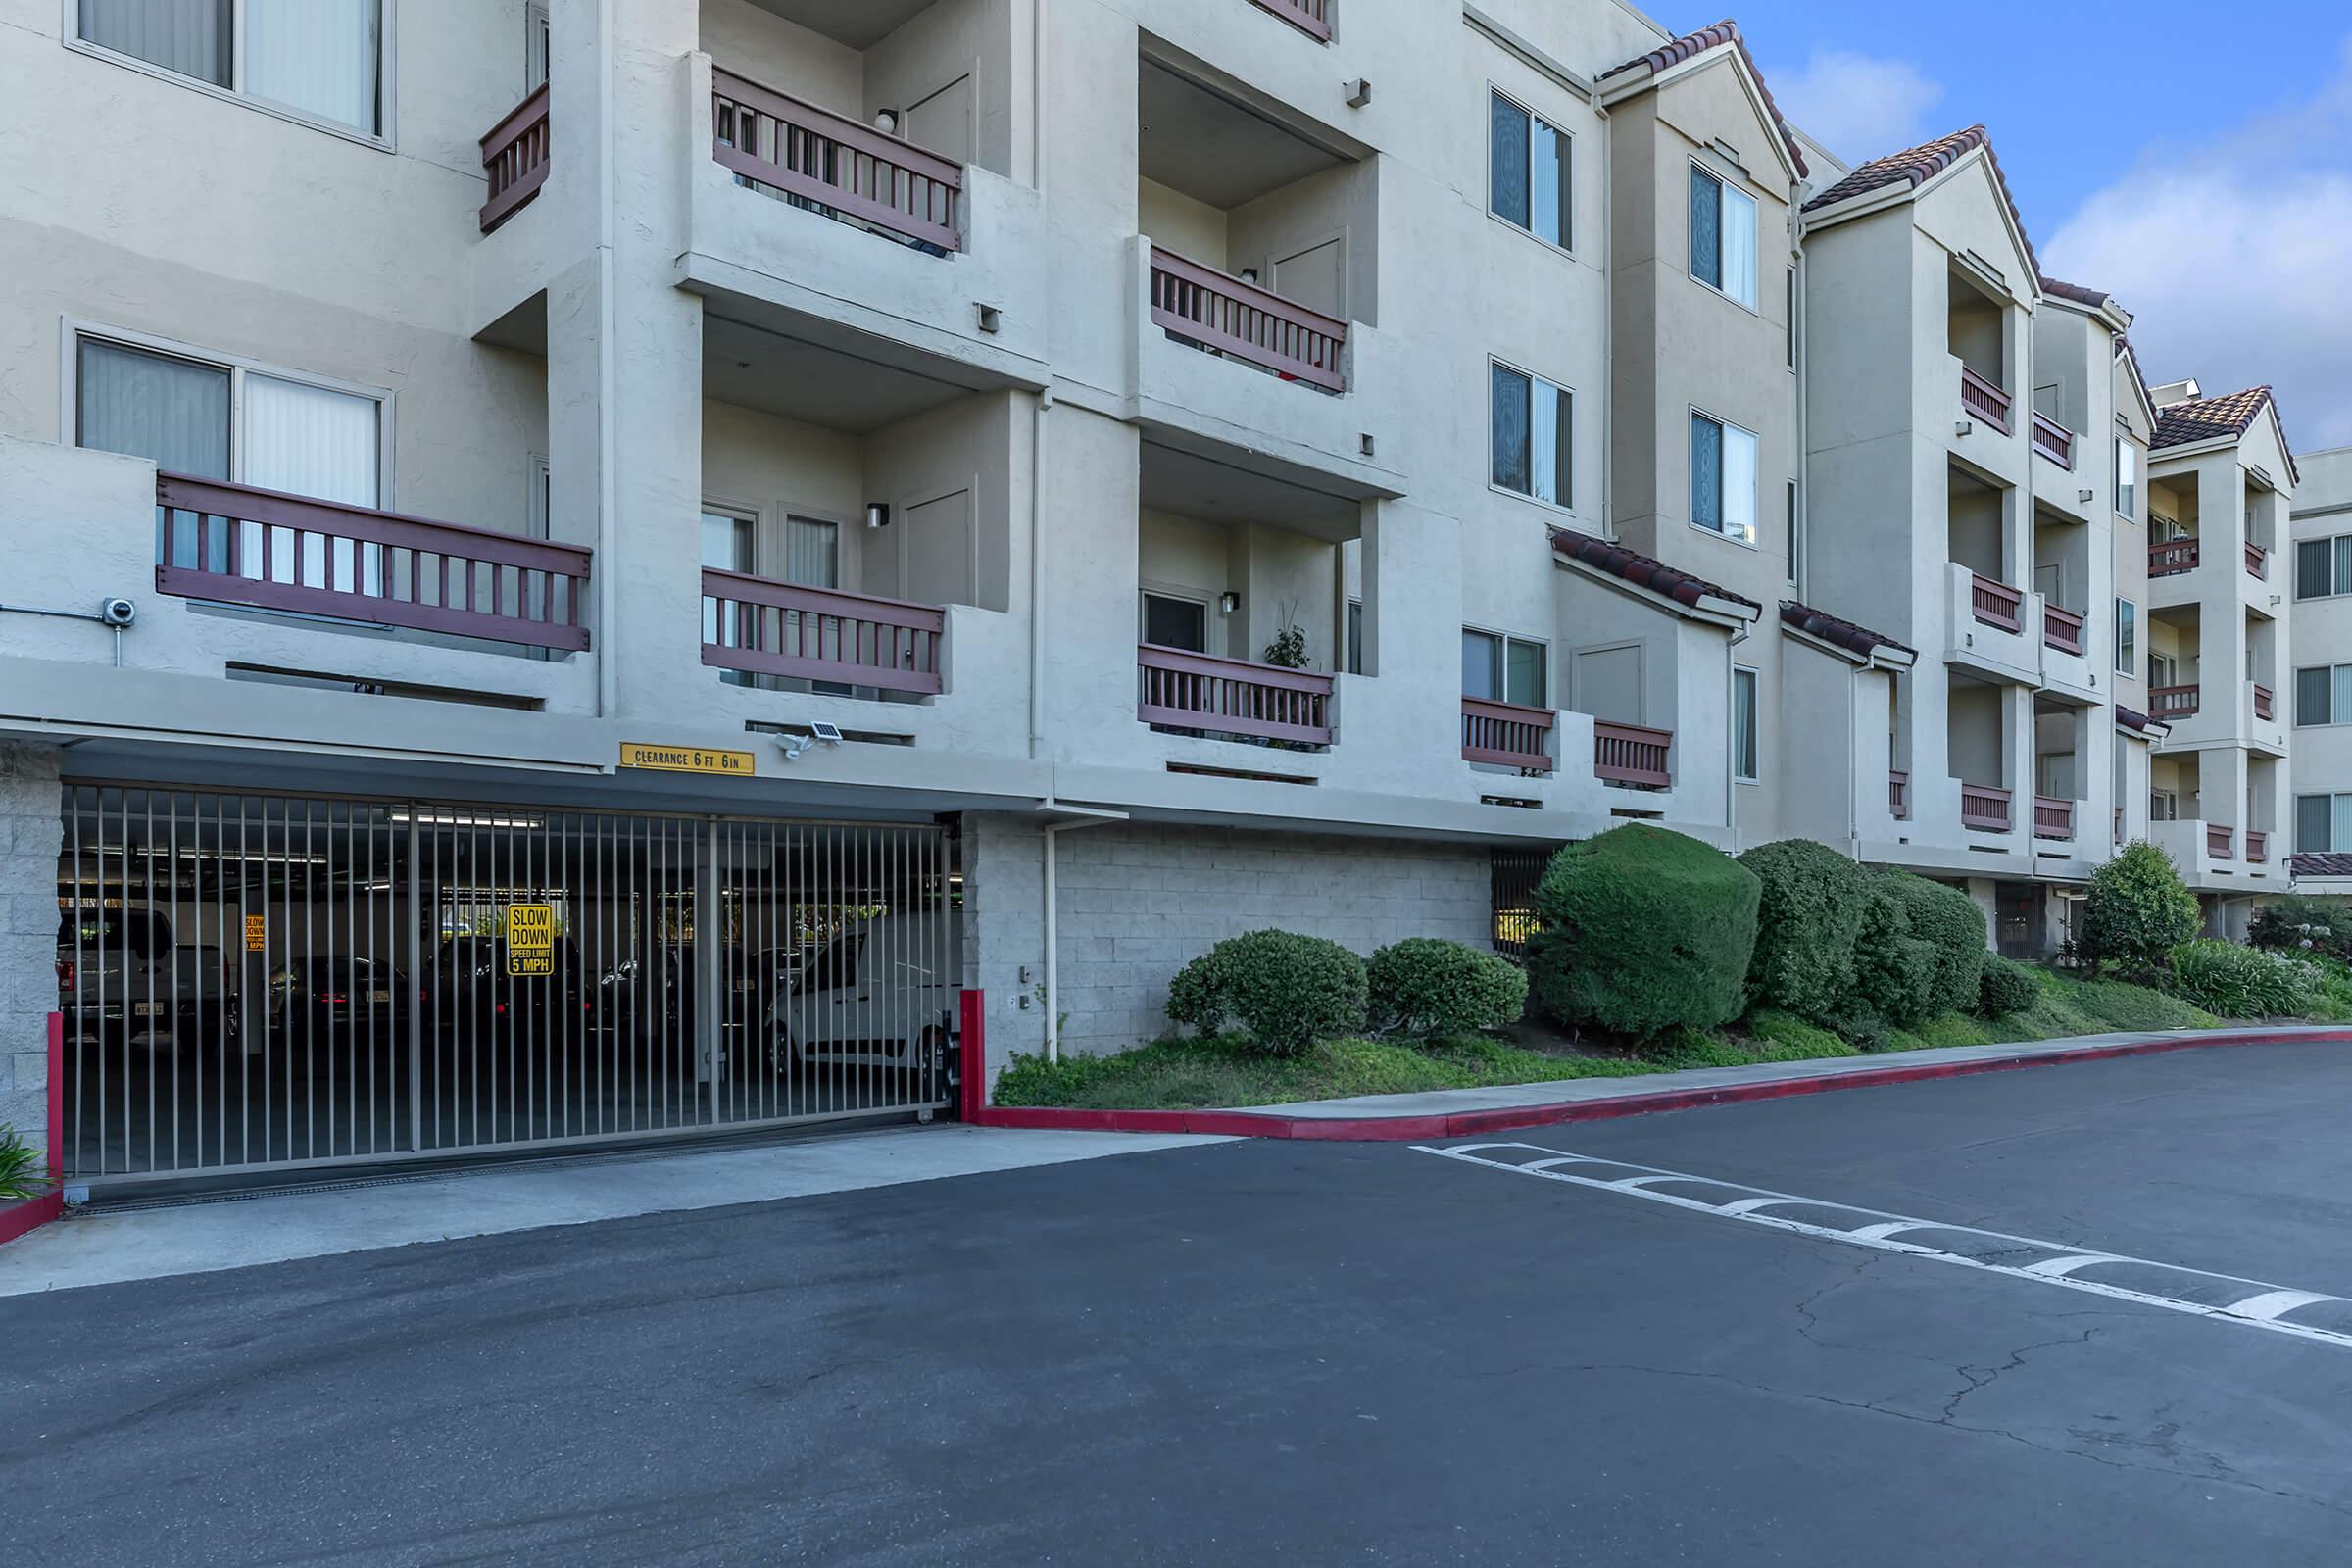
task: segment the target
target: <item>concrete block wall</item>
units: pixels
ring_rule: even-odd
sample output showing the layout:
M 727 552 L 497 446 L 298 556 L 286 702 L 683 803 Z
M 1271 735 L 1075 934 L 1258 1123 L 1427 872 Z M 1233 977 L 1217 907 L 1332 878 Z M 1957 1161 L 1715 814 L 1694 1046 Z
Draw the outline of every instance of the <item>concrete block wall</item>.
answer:
M 57 860 L 62 837 L 59 782 L 61 754 L 55 749 L 0 741 L 0 1126 L 13 1126 L 29 1145 L 46 1149 L 48 1090 L 47 1018 L 56 1009 L 57 986 L 53 969 L 57 924 Z

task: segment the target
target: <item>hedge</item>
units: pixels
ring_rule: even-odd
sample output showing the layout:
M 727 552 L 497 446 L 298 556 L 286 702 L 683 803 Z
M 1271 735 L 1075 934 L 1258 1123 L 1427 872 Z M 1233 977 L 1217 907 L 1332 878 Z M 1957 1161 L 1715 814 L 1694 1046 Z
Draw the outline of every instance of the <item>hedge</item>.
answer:
M 1970 1010 L 1979 1004 L 1981 975 L 1986 956 L 1987 923 L 1982 908 L 1963 891 L 1898 869 L 1881 874 L 1876 886 L 1904 909 L 1911 936 L 1932 944 L 1937 955 L 1924 1011 L 1929 1014 Z
M 1763 845 L 1740 856 L 1739 861 L 1759 878 L 1758 930 L 1746 980 L 1753 1004 L 1787 1010 L 1806 1020 L 1834 1028 L 1851 1009 L 1858 988 L 1855 947 L 1869 913 L 1870 875 L 1841 853 L 1811 840 L 1789 839 Z
M 1539 1007 L 1553 1020 L 1572 1027 L 1592 1026 L 1646 1040 L 1677 1027 L 1703 1030 L 1731 1021 L 1743 1011 L 1746 982 L 1756 939 L 1760 880 L 1740 862 L 1699 841 L 1644 823 L 1630 823 L 1559 851 L 1535 889 L 1534 902 L 1541 927 L 1530 943 L 1531 991 Z
M 1527 973 L 1499 956 L 1443 939 L 1413 937 L 1377 951 L 1367 965 L 1371 1015 L 1382 1027 L 1416 1036 L 1465 1034 L 1502 1028 L 1517 1022 L 1524 1012 L 1529 987 Z
M 1976 1010 L 1985 1017 L 1996 1017 L 2026 1011 L 2037 1003 L 2042 993 L 2034 969 L 1998 955 L 1988 954 L 1984 956 Z
M 1269 928 L 1227 939 L 1185 966 L 1172 981 L 1166 1010 L 1171 1020 L 1212 1035 L 1237 1018 L 1260 1049 L 1279 1055 L 1304 1052 L 1319 1038 L 1356 1034 L 1366 1027 L 1368 996 L 1365 962 L 1353 953 L 1336 942 Z

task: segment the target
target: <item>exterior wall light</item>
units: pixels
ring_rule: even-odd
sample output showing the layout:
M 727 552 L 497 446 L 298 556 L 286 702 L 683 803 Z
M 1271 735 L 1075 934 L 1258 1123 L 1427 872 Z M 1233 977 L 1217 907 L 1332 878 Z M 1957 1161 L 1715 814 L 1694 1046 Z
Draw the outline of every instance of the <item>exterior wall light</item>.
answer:
M 865 508 L 865 522 L 868 529 L 877 530 L 887 527 L 891 520 L 891 509 L 889 504 L 880 502 L 868 502 Z
M 1219 596 L 1219 612 L 1230 615 L 1238 612 L 1241 605 L 1241 597 L 1238 592 L 1226 591 Z

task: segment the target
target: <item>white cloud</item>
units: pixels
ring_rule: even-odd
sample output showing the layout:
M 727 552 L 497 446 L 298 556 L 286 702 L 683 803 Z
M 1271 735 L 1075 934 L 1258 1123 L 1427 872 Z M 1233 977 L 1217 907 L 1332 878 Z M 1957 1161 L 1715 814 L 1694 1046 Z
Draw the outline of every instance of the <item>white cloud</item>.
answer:
M 1926 77 L 1916 64 L 1905 60 L 1876 58 L 1848 51 L 1817 47 L 1803 69 L 1766 71 L 1777 103 L 1790 122 L 1841 158 L 1855 163 L 1917 145 L 1928 133 L 1924 119 L 1943 99 L 1943 87 Z
M 2110 292 L 2136 317 L 2132 336 L 2147 375 L 2160 382 L 2194 375 L 2209 394 L 2264 383 L 2275 385 L 2290 438 L 2304 451 L 2352 443 L 2352 42 L 2347 42 L 2345 68 L 2313 99 L 2196 144 L 2152 146 L 2132 171 L 2091 196 L 2044 246 L 2044 265 L 2053 275 Z

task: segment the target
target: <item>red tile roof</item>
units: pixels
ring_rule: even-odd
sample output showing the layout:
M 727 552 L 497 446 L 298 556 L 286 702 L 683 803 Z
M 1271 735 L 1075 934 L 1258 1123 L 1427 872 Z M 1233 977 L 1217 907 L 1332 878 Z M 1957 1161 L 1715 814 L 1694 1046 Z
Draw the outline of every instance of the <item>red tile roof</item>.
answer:
M 2352 877 L 2352 854 L 2328 853 L 2295 854 L 2289 858 L 2290 872 L 2295 877 L 2335 878 Z
M 1862 194 L 1905 182 L 1915 190 L 1979 147 L 1984 150 L 1996 184 L 2023 240 L 2029 257 L 2038 275 L 2038 261 L 1984 126 L 1978 124 L 1933 141 L 1865 163 L 1804 204 L 1804 211 L 1814 211 Z
M 1785 625 L 1866 658 L 1880 648 L 1890 648 L 1915 657 L 1918 651 L 1884 634 L 1797 602 L 1783 600 L 1780 605 L 1780 616 Z
M 2264 385 L 2221 396 L 2195 399 L 2160 409 L 2151 450 L 2243 435 L 2254 423 L 2267 404 L 2278 418 L 2276 400 L 2271 386 Z M 2299 470 L 2279 417 L 2279 433 L 2292 481 L 2299 482 Z
M 2119 704 L 2115 710 L 2118 722 L 2135 732 L 2144 733 L 2156 722 L 2143 712 Z
M 1753 600 L 1646 557 L 1594 537 L 1569 530 L 1553 529 L 1550 537 L 1554 553 L 1565 559 L 1574 560 L 1669 598 L 1684 606 L 1695 606 L 1700 599 L 1710 597 L 1742 605 L 1760 612 L 1763 607 Z
M 1646 54 L 1601 73 L 1600 81 L 1639 69 L 1647 68 L 1653 74 L 1690 58 L 1727 44 L 1736 47 L 1756 83 L 1766 109 L 1784 142 L 1799 177 L 1810 173 L 1809 166 L 1789 124 L 1779 110 L 1770 89 L 1746 46 L 1736 21 L 1727 19 L 1712 25 L 1675 39 Z
M 2104 291 L 2066 282 L 2044 275 L 2038 280 L 2043 293 L 2096 310 L 2111 302 L 2113 296 Z

